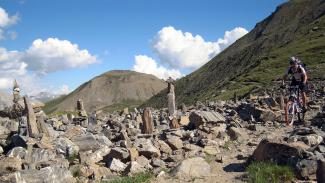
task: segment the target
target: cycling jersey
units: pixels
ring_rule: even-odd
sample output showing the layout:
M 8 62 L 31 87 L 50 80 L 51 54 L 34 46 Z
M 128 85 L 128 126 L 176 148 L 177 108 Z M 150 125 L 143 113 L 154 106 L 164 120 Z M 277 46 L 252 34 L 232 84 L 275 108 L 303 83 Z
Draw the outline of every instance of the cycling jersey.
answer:
M 293 79 L 296 81 L 300 82 L 303 81 L 303 77 L 306 73 L 305 69 L 301 66 L 299 65 L 297 69 L 293 69 L 292 67 L 288 67 L 288 69 L 286 71 L 285 75 L 289 75 L 289 74 L 293 75 Z

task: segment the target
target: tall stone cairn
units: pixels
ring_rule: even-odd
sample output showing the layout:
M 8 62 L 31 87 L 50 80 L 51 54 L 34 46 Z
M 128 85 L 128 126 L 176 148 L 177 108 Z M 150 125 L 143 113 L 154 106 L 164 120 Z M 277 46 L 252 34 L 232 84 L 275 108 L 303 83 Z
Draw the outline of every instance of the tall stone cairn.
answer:
M 152 134 L 153 132 L 153 124 L 152 115 L 150 109 L 151 108 L 146 108 L 143 113 L 142 120 L 143 124 L 142 122 L 142 133 L 145 134 Z
M 83 102 L 80 98 L 77 102 L 77 112 L 79 117 L 88 117 L 86 112 L 84 108 Z
M 167 81 L 168 85 L 168 92 L 167 96 L 168 104 L 168 108 L 169 116 L 175 116 L 176 114 L 176 105 L 175 100 L 174 83 L 175 82 L 170 76 Z
M 39 135 L 39 131 L 37 127 L 38 126 L 36 120 L 36 116 L 34 112 L 33 108 L 30 102 L 29 101 L 29 100 L 25 95 L 24 100 L 25 108 L 27 116 L 27 121 L 28 133 L 29 137 L 37 137 Z

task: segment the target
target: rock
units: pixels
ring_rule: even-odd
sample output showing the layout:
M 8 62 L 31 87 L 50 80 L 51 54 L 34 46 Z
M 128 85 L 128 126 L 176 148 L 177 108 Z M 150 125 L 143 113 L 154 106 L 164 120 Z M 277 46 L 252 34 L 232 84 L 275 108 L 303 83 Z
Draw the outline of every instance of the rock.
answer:
M 212 111 L 196 111 L 191 113 L 189 117 L 190 121 L 189 125 L 194 128 L 196 128 L 205 123 L 208 122 L 216 123 L 221 122 L 225 122 L 226 120 L 220 113 Z
M 21 159 L 25 159 L 27 155 L 27 150 L 25 148 L 21 147 L 16 147 L 12 149 L 7 153 L 7 155 L 5 156 L 9 157 L 13 157 Z
M 7 172 L 12 172 L 16 171 L 21 170 L 22 166 L 22 162 L 21 159 L 14 157 L 2 157 L 0 160 L 1 164 L 0 162 L 0 174 Z
M 220 132 L 225 132 L 226 130 L 227 125 L 223 123 L 221 123 L 216 126 L 210 129 L 210 131 L 214 134 L 218 136 Z
M 1 126 L 0 127 L 0 139 L 5 140 L 7 139 L 10 133 L 10 130 L 5 127 Z
M 170 121 L 170 129 L 175 129 L 180 128 L 180 125 L 179 125 L 177 120 L 174 116 Z
M 39 135 L 39 131 L 37 127 L 38 126 L 36 120 L 36 116 L 34 112 L 33 108 L 27 97 L 24 97 L 25 111 L 26 109 L 27 117 L 27 123 L 29 135 L 31 137 L 37 137 Z
M 136 148 L 128 148 L 128 151 L 130 155 L 130 159 L 131 161 L 135 161 L 135 160 L 139 155 L 139 153 Z
M 261 110 L 260 120 L 264 122 L 270 121 L 272 122 L 276 120 L 277 116 L 272 110 L 267 109 L 265 110 Z
M 131 161 L 129 164 L 125 169 L 123 174 L 129 176 L 131 176 L 139 173 L 144 172 L 147 170 L 144 168 L 138 163 L 134 161 Z
M 293 144 L 289 144 L 285 142 L 283 142 L 277 139 L 263 139 L 259 144 L 255 150 L 252 157 L 254 161 L 273 161 L 279 164 L 291 164 L 299 159 L 304 157 L 303 155 L 305 151 L 300 147 Z
M 317 170 L 317 162 L 316 160 L 312 160 L 304 159 L 302 160 L 296 164 L 296 168 L 298 175 L 301 179 L 309 179 L 310 176 L 315 174 Z
M 4 151 L 2 147 L 1 145 L 0 147 L 0 156 Z
M 78 146 L 70 140 L 69 139 L 64 137 L 61 137 L 55 140 L 55 149 L 58 154 L 62 154 L 66 156 L 72 156 L 76 154 L 78 154 L 79 150 L 79 146 Z
M 247 134 L 242 130 L 244 129 L 234 127 L 230 127 L 227 132 L 231 139 L 232 140 L 243 140 L 243 138 L 246 138 Z
M 139 154 L 140 155 L 142 155 L 149 159 L 153 158 L 154 157 L 160 157 L 161 155 L 159 149 L 158 149 L 154 146 L 150 140 L 146 140 L 142 142 L 138 148 Z
M 183 142 L 180 138 L 176 137 L 173 137 L 166 140 L 167 143 L 172 149 L 173 150 L 181 149 L 183 146 Z
M 15 173 L 15 178 L 14 182 L 21 182 L 36 183 L 40 182 L 47 183 L 63 183 L 61 182 L 71 183 L 75 182 L 75 181 L 69 170 L 67 168 L 56 165 L 53 165 L 48 167 L 42 168 L 39 170 L 22 170 Z
M 324 183 L 325 181 L 325 161 L 323 160 L 318 160 L 317 163 L 317 173 L 316 171 L 317 181 L 319 183 Z
M 103 160 L 105 156 L 109 154 L 111 150 L 109 147 L 105 146 L 101 146 L 101 148 L 90 154 L 87 159 L 87 163 L 89 164 L 93 164 Z
M 80 126 L 76 126 L 72 127 L 73 128 L 67 130 L 67 131 L 61 136 L 69 138 L 70 140 L 75 137 L 78 136 L 84 135 L 86 131 L 85 130 L 85 129 Z
M 180 125 L 183 126 L 187 126 L 189 124 L 190 120 L 189 121 L 189 116 L 181 116 L 179 122 Z
M 51 151 L 46 149 L 34 148 L 32 150 L 31 159 L 30 159 L 32 163 L 36 164 L 37 163 L 46 162 L 54 159 L 56 155 L 55 153 Z
M 90 134 L 87 134 L 83 135 L 79 135 L 72 138 L 71 141 L 79 147 L 79 151 L 80 151 L 96 150 L 100 148 L 100 144 L 99 143 L 96 139 L 94 135 Z
M 171 148 L 168 144 L 161 140 L 157 140 L 155 143 L 156 147 L 158 147 L 160 151 L 167 154 L 171 154 L 172 153 L 172 149 Z
M 211 173 L 211 168 L 210 166 L 203 158 L 199 157 L 194 157 L 196 158 L 191 158 L 183 160 L 172 172 L 172 175 L 179 177 L 184 177 L 188 178 L 190 177 L 197 178 L 201 178 L 207 176 Z
M 162 160 L 157 158 L 153 158 L 151 161 L 151 165 L 154 167 L 166 168 L 164 167 L 166 167 L 166 163 Z
M 149 161 L 146 157 L 142 156 L 138 156 L 140 157 L 137 157 L 135 161 L 140 164 L 140 165 L 146 169 L 152 169 L 152 166 L 150 164 L 150 159 Z
M 320 144 L 323 140 L 324 139 L 320 136 L 316 134 L 313 134 L 309 135 L 301 137 L 301 140 L 306 144 L 310 146 L 316 146 Z
M 126 164 L 125 164 L 119 160 L 118 159 L 112 158 L 108 163 L 108 165 L 107 165 L 109 169 L 114 171 L 117 172 L 123 172 L 125 170 L 126 166 Z
M 114 147 L 116 148 L 112 148 L 110 151 L 110 152 L 105 159 L 108 158 L 112 159 L 111 158 L 122 160 L 125 160 L 129 158 L 130 155 L 128 150 L 126 148 Z
M 142 133 L 145 134 L 152 134 L 153 132 L 153 124 L 152 115 L 150 109 L 151 108 L 146 108 L 144 111 L 142 118 L 143 123 L 142 126 Z
M 216 155 L 220 153 L 220 151 L 217 147 L 213 146 L 206 146 L 201 150 L 205 153 L 211 155 Z

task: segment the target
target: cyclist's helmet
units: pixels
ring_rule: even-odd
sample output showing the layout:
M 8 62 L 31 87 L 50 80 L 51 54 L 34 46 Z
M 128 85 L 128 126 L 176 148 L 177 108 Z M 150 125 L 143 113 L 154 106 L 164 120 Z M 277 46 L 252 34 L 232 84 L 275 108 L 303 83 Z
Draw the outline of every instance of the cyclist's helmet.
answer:
M 290 64 L 299 64 L 300 62 L 300 60 L 296 57 L 292 56 L 292 58 L 291 56 L 289 60 Z

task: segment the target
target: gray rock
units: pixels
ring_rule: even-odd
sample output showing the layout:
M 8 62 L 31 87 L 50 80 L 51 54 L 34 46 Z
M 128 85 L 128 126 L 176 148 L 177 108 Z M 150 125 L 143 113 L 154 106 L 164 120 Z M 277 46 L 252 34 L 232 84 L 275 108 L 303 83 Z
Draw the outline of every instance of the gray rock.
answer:
M 139 157 L 135 158 L 135 161 L 140 164 L 140 165 L 146 169 L 152 169 L 152 166 L 150 164 L 150 159 L 149 161 L 146 157 L 142 156 L 137 156 Z
M 34 163 L 46 162 L 54 159 L 56 155 L 55 153 L 51 151 L 46 149 L 34 148 L 33 148 L 31 156 L 31 162 Z
M 323 160 L 318 160 L 317 163 L 317 172 L 316 170 L 317 181 L 318 183 L 322 183 L 325 182 L 325 161 Z
M 86 134 L 84 135 L 80 135 L 76 136 L 71 139 L 73 143 L 74 143 L 78 146 L 80 151 L 96 150 L 100 148 L 100 144 L 99 143 L 96 139 L 94 135 L 90 134 Z
M 183 160 L 172 172 L 172 175 L 180 177 L 187 177 L 201 178 L 207 176 L 211 173 L 211 168 L 209 164 L 202 158 L 200 157 L 194 157 L 196 158 L 191 158 Z
M 125 164 L 119 160 L 114 158 L 112 158 L 108 163 L 107 165 L 109 169 L 110 169 L 116 172 L 123 172 L 125 170 L 126 166 L 126 164 Z
M 78 154 L 79 150 L 79 146 L 78 146 L 70 140 L 69 139 L 64 137 L 61 137 L 55 140 L 55 149 L 58 154 L 62 154 L 66 156 L 71 156 L 77 154 Z
M 131 161 L 127 166 L 125 169 L 123 174 L 129 176 L 131 176 L 139 173 L 144 172 L 147 170 L 138 163 L 134 161 Z
M 166 163 L 162 160 L 157 158 L 153 158 L 151 161 L 151 165 L 154 167 L 166 168 L 164 167 L 166 167 Z
M 139 154 L 144 156 L 149 159 L 153 158 L 154 157 L 160 157 L 161 155 L 159 149 L 155 147 L 149 139 L 145 139 L 147 140 L 141 141 L 141 143 L 137 148 L 139 152 Z
M 317 162 L 316 160 L 312 160 L 304 159 L 302 160 L 296 164 L 296 169 L 298 174 L 300 178 L 304 179 L 308 179 L 311 175 L 316 174 L 317 168 Z
M 227 132 L 231 139 L 232 140 L 244 140 L 242 139 L 246 138 L 247 134 L 242 130 L 244 129 L 234 127 L 230 127 Z
M 1 145 L 0 147 L 0 153 L 1 155 L 4 151 Z
M 170 138 L 166 140 L 167 143 L 172 149 L 173 150 L 181 149 L 183 146 L 183 142 L 180 138 L 173 136 L 175 137 Z
M 7 153 L 7 155 L 5 156 L 11 157 L 15 157 L 21 159 L 25 159 L 27 155 L 27 150 L 25 148 L 21 147 L 16 147 L 12 149 Z
M 71 183 L 75 182 L 75 181 L 69 170 L 67 168 L 56 165 L 55 165 L 43 168 L 39 170 L 25 170 L 19 171 L 15 173 L 15 181 L 13 182 L 20 182 L 37 183 L 41 183 L 39 182 L 46 183 L 63 183 L 61 182 Z
M 10 130 L 5 127 L 1 126 L 0 127 L 0 139 L 4 139 L 3 140 L 7 139 L 10 133 Z
M 196 111 L 191 113 L 189 117 L 190 121 L 189 125 L 192 127 L 196 128 L 203 124 L 207 122 L 216 123 L 220 122 L 224 122 L 226 121 L 225 117 L 223 117 L 220 113 L 213 111 Z
M 313 134 L 309 135 L 301 137 L 301 140 L 306 144 L 310 146 L 316 146 L 320 144 L 323 140 L 324 139 L 320 136 L 316 134 Z

